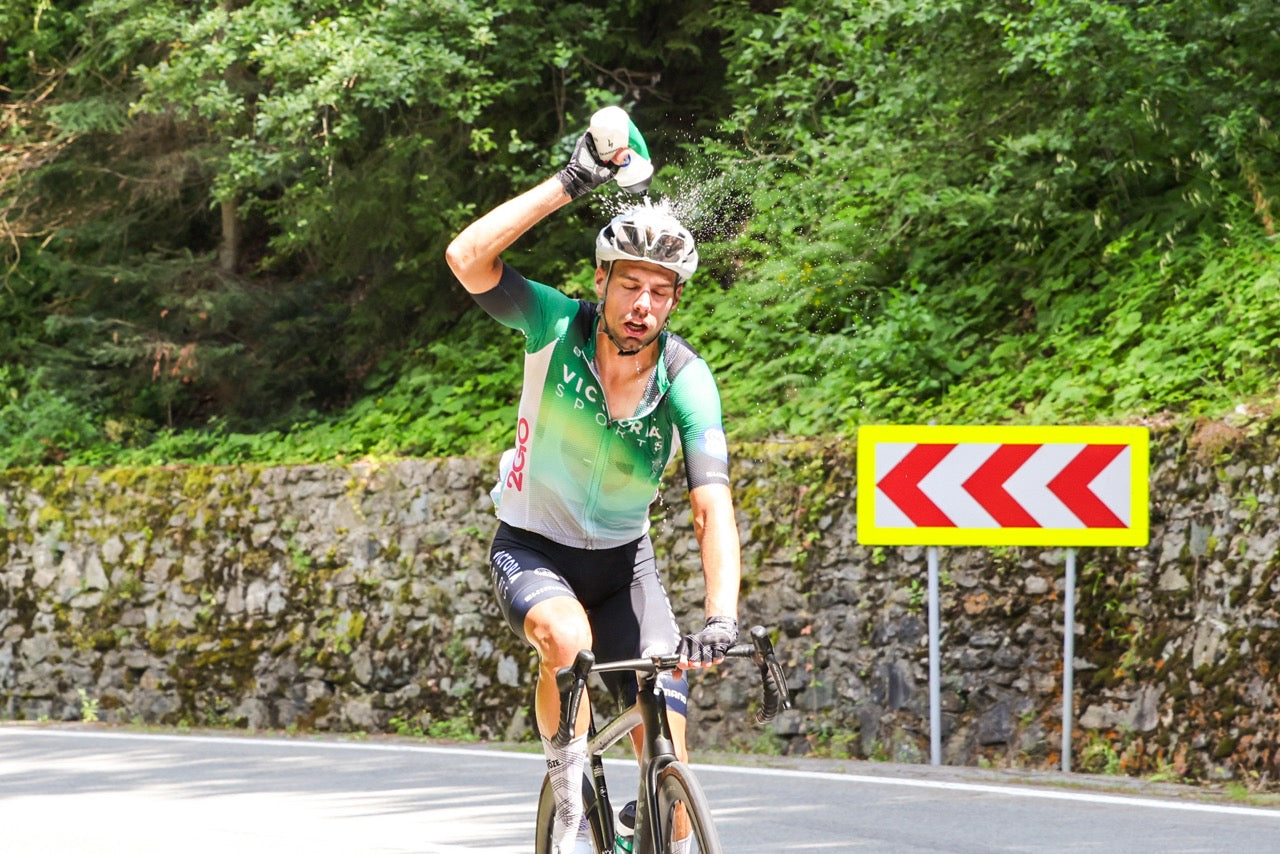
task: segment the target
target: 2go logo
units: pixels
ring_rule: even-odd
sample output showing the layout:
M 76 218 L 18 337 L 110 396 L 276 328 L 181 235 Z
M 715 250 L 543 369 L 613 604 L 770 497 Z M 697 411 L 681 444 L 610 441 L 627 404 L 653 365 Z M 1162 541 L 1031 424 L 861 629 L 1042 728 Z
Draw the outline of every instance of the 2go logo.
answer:
M 522 417 L 518 420 L 517 433 L 517 445 L 514 460 L 505 482 L 506 487 L 513 488 L 518 491 L 522 491 L 523 481 L 523 473 L 527 463 L 528 451 L 528 442 L 530 435 L 530 427 L 526 418 Z

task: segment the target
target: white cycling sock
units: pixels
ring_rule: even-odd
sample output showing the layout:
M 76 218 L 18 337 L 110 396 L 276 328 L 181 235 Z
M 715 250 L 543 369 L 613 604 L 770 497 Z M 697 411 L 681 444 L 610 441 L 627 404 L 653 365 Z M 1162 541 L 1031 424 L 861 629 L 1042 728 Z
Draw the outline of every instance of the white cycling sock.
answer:
M 583 774 L 586 758 L 586 734 L 571 740 L 564 748 L 556 748 L 545 736 L 542 741 L 556 802 L 556 813 L 553 828 L 553 842 L 572 844 L 573 839 L 578 836 L 585 821 L 582 810 L 582 790 Z
M 669 850 L 673 854 L 688 854 L 692 851 L 693 833 L 683 839 L 673 840 Z

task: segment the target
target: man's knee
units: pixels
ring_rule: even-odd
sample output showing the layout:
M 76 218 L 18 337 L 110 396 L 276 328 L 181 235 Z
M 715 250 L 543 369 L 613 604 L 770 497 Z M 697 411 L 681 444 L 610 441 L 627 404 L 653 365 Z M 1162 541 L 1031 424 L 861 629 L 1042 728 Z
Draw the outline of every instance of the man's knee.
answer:
M 592 645 L 592 635 L 585 611 L 577 600 L 566 597 L 558 597 L 540 603 L 531 609 L 525 621 L 525 633 L 530 642 L 537 650 L 545 667 L 559 667 L 571 663 L 578 652 L 583 649 L 590 649 Z

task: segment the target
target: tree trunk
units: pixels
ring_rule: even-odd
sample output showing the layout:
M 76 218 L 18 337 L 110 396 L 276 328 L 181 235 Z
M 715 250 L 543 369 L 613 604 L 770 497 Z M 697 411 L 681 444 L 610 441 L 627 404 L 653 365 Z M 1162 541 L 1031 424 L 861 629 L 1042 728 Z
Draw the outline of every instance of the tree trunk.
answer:
M 222 237 L 219 249 L 219 268 L 225 274 L 234 275 L 239 263 L 241 240 L 241 228 L 238 199 L 229 199 L 220 204 L 221 214 Z M 221 8 L 229 14 L 237 8 L 236 0 L 222 0 Z M 226 74 L 229 82 L 233 69 L 228 67 Z
M 219 252 L 219 267 L 222 272 L 232 276 L 236 272 L 239 262 L 241 239 L 241 226 L 238 201 L 233 199 L 222 202 L 221 207 L 222 236 Z

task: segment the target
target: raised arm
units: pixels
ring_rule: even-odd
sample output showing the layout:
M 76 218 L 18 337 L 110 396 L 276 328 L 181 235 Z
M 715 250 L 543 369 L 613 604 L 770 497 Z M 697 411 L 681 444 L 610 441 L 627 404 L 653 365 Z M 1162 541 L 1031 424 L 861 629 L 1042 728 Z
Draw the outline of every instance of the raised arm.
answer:
M 522 194 L 498 206 L 469 225 L 455 237 L 446 250 L 446 261 L 464 288 L 471 293 L 482 293 L 496 286 L 502 271 L 500 255 L 533 226 L 571 201 L 561 181 L 552 177 Z
M 600 162 L 589 132 L 579 139 L 569 163 L 553 177 L 486 213 L 457 235 L 446 250 L 446 261 L 465 289 L 474 294 L 488 291 L 497 285 L 502 269 L 500 255 L 533 226 L 573 200 L 608 182 L 617 174 L 618 166 Z

